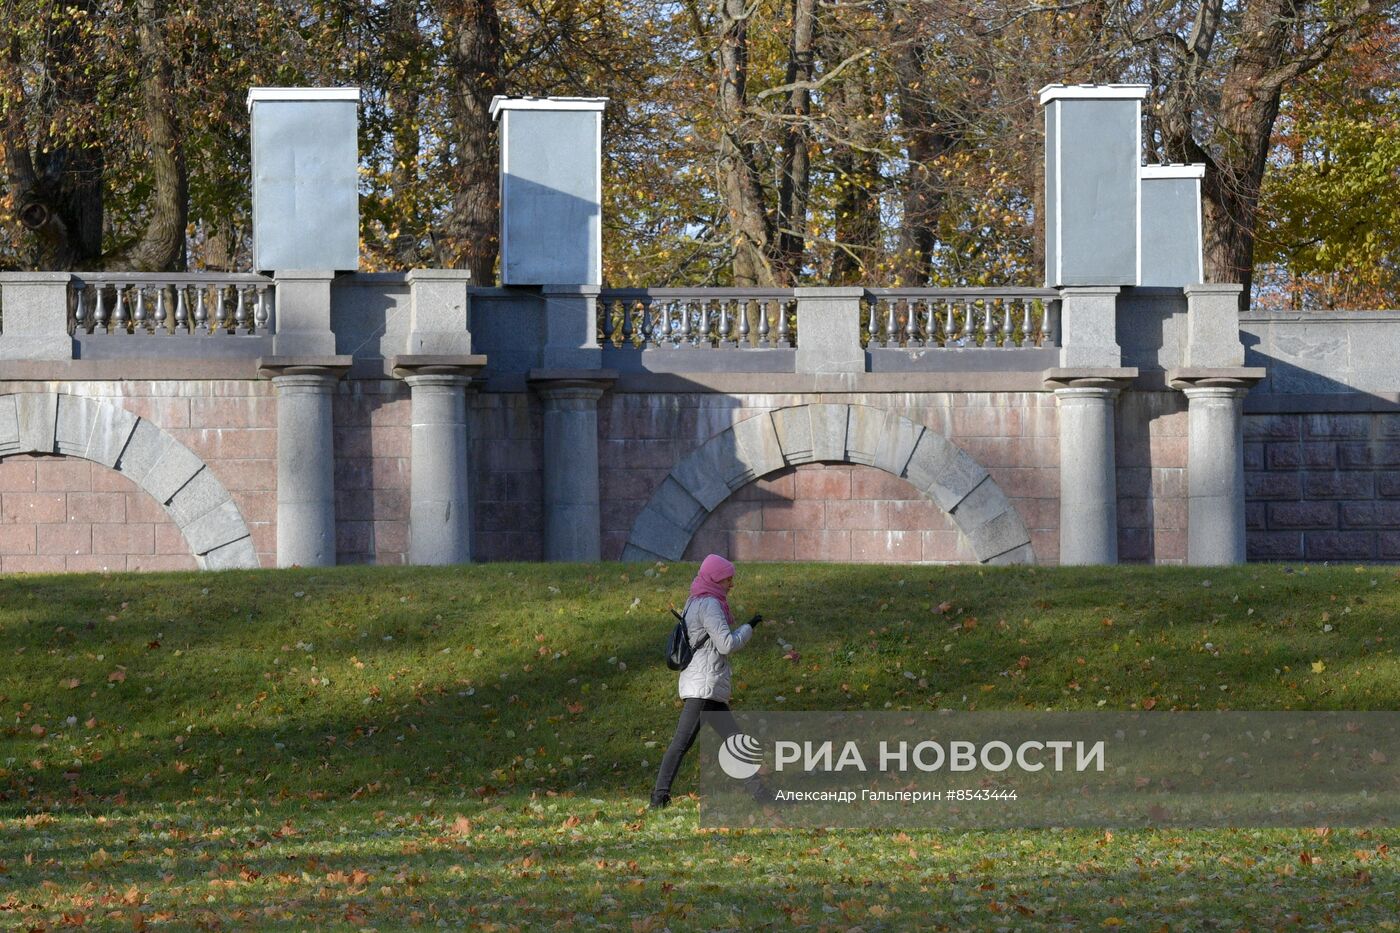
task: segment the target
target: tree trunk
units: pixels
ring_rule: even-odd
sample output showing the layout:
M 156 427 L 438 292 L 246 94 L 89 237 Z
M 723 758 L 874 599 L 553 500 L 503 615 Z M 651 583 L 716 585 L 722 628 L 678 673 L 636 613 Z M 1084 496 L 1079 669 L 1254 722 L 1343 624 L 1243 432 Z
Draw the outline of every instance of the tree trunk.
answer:
M 768 258 L 773 240 L 772 222 L 765 209 L 763 192 L 751 145 L 746 141 L 747 129 L 746 79 L 747 75 L 747 24 L 750 11 L 745 0 L 721 0 L 718 20 L 719 68 L 718 116 L 721 134 L 718 147 L 719 189 L 730 231 L 734 284 L 740 286 L 774 286 L 778 278 Z
M 945 190 L 935 167 L 936 160 L 957 146 L 958 137 L 944 128 L 930 98 L 926 39 L 903 29 L 897 34 L 898 46 L 893 50 L 898 99 L 898 110 L 906 145 L 907 169 L 903 180 L 902 213 L 895 267 L 896 282 L 904 286 L 926 285 L 930 279 L 932 251 L 936 241 L 936 228 L 945 202 Z
M 444 32 L 450 78 L 449 111 L 455 154 L 456 195 L 440 234 L 435 239 L 435 249 L 442 265 L 468 269 L 475 284 L 494 284 L 499 238 L 498 144 L 495 126 L 490 114 L 490 101 L 502 89 L 502 60 L 501 27 L 495 0 L 438 0 L 439 18 Z
M 882 219 L 880 215 L 881 169 L 878 147 L 880 140 L 871 138 L 872 132 L 883 133 L 883 127 L 873 128 L 866 118 L 871 94 L 867 72 L 843 75 L 840 85 L 827 91 L 830 102 L 826 121 L 829 135 L 833 137 L 832 156 L 835 194 L 833 233 L 836 243 L 826 281 L 833 286 L 881 284 L 872 281 L 873 271 L 882 252 Z M 828 62 L 845 61 L 851 50 L 849 40 L 835 38 L 824 44 L 824 56 Z
M 188 213 L 188 177 L 181 137 L 176 119 L 170 51 L 162 40 L 161 21 L 165 14 L 165 0 L 137 0 L 138 52 L 148 65 L 142 80 L 142 99 L 146 114 L 148 148 L 153 182 L 153 192 L 146 227 L 136 241 L 101 258 L 100 267 L 110 270 L 151 272 L 183 270 L 186 264 L 186 229 Z
M 418 192 L 417 177 L 420 148 L 417 113 L 420 99 L 418 64 L 421 55 L 422 37 L 418 27 L 418 0 L 391 0 L 386 16 L 387 31 L 385 49 L 388 59 L 402 67 L 400 80 L 390 80 L 386 92 L 386 103 L 392 115 L 392 162 L 389 181 L 392 192 L 391 241 L 390 246 L 395 260 L 401 267 L 410 269 L 421 264 L 419 254 L 423 231 Z
M 785 284 L 795 284 L 801 272 L 805 251 L 805 234 L 810 186 L 810 161 L 811 129 L 810 112 L 811 94 L 809 86 L 814 72 L 814 37 L 816 21 L 816 0 L 792 0 L 792 35 L 786 81 L 792 88 L 783 114 L 788 124 L 785 134 L 779 200 L 778 226 L 779 232 L 778 265 Z
M 1325 60 L 1340 41 L 1355 33 L 1360 23 L 1378 7 L 1374 0 L 1365 0 L 1331 12 L 1310 42 L 1304 45 L 1301 18 L 1313 5 L 1292 0 L 1253 0 L 1242 6 L 1233 58 L 1220 89 L 1214 131 L 1208 143 L 1198 142 L 1193 131 L 1195 113 L 1207 98 L 1207 61 L 1216 38 L 1222 11 L 1220 0 L 1204 2 L 1169 83 L 1160 123 L 1166 150 L 1171 159 L 1206 163 L 1207 169 L 1202 187 L 1205 261 L 1207 281 L 1242 283 L 1241 308 L 1248 308 L 1253 276 L 1253 257 L 1260 191 L 1283 89 L 1288 83 Z
M 59 107 L 92 105 L 96 98 L 96 84 L 90 70 L 78 67 L 85 59 L 80 30 L 74 25 L 79 16 L 93 17 L 99 13 L 95 0 L 72 3 L 72 12 L 44 29 L 44 78 L 35 100 L 28 99 L 22 75 L 26 64 L 18 32 L 10 32 L 0 63 L 0 92 L 5 100 L 3 125 L 6 179 L 19 221 L 34 237 L 31 261 L 33 268 L 59 270 L 91 266 L 101 253 L 103 150 L 95 139 L 55 140 L 49 130 L 60 118 Z M 37 145 L 33 144 L 26 120 L 31 109 L 37 111 Z

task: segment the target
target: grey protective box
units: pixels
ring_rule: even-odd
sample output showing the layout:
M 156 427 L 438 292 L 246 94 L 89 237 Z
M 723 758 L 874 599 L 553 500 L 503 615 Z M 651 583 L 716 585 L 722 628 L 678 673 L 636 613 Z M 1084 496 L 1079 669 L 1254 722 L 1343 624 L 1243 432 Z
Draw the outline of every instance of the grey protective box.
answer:
M 1201 203 L 1201 182 L 1204 172 L 1203 164 L 1143 166 L 1140 171 L 1141 227 L 1141 286 L 1182 287 L 1204 281 Z
M 1051 287 L 1137 285 L 1140 277 L 1139 181 L 1138 172 L 1141 161 L 1141 102 L 1146 93 L 1145 85 L 1055 85 L 1041 89 L 1040 100 L 1045 109 L 1045 189 L 1046 285 Z
M 358 157 L 357 132 L 359 88 L 251 88 L 248 95 L 251 123 L 254 268 L 261 271 L 294 270 L 356 271 L 359 263 Z
M 605 98 L 496 98 L 492 101 L 491 112 L 500 125 L 500 264 L 502 285 L 601 285 L 601 124 Z

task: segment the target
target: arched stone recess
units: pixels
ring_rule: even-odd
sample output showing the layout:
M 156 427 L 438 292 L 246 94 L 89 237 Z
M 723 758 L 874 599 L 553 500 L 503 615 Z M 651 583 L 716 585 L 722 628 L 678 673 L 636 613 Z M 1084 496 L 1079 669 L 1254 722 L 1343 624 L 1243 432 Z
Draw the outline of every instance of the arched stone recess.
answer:
M 732 493 L 753 480 L 789 466 L 816 461 L 839 461 L 873 466 L 906 480 L 949 515 L 968 542 L 978 561 L 985 564 L 1035 563 L 1028 531 L 1009 500 L 983 467 L 945 437 L 895 413 L 862 405 L 812 404 L 781 409 L 749 418 L 718 434 L 677 464 L 637 517 L 622 555 L 622 561 L 679 560 L 706 517 Z
M 258 568 L 259 564 L 246 523 L 229 493 L 197 455 L 153 423 L 110 403 L 62 393 L 17 393 L 0 396 L 0 457 L 27 453 L 56 454 L 86 459 L 120 472 L 159 502 L 174 521 L 202 569 Z

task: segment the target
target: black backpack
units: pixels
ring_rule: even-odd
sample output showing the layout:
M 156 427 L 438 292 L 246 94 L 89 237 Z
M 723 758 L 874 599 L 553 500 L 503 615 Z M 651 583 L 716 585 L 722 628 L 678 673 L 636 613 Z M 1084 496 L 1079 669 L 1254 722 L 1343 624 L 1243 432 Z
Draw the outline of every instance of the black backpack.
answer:
M 690 644 L 684 615 L 671 608 L 670 612 L 678 620 L 669 637 L 667 647 L 666 662 L 669 670 L 680 671 L 686 669 L 693 657 L 694 651 L 703 646 L 709 635 L 704 635 L 694 647 Z M 690 603 L 685 604 L 687 610 Z

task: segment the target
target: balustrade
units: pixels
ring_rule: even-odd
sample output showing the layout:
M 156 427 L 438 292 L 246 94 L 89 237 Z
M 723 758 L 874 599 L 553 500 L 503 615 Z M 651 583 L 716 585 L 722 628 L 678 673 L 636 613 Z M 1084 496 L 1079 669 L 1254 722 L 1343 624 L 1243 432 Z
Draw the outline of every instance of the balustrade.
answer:
M 273 279 L 254 274 L 219 273 L 159 274 L 134 273 L 83 273 L 75 276 L 70 286 L 70 328 L 73 333 L 108 335 L 257 335 L 273 333 L 275 317 L 275 289 Z
M 1058 293 L 1052 289 L 975 288 L 971 289 L 868 289 L 861 308 L 861 344 L 869 348 L 1012 349 L 1058 346 Z
M 792 289 L 699 288 L 695 289 L 627 289 L 602 291 L 598 300 L 598 339 L 603 346 L 645 349 L 750 349 L 795 347 L 796 337 L 796 303 Z

